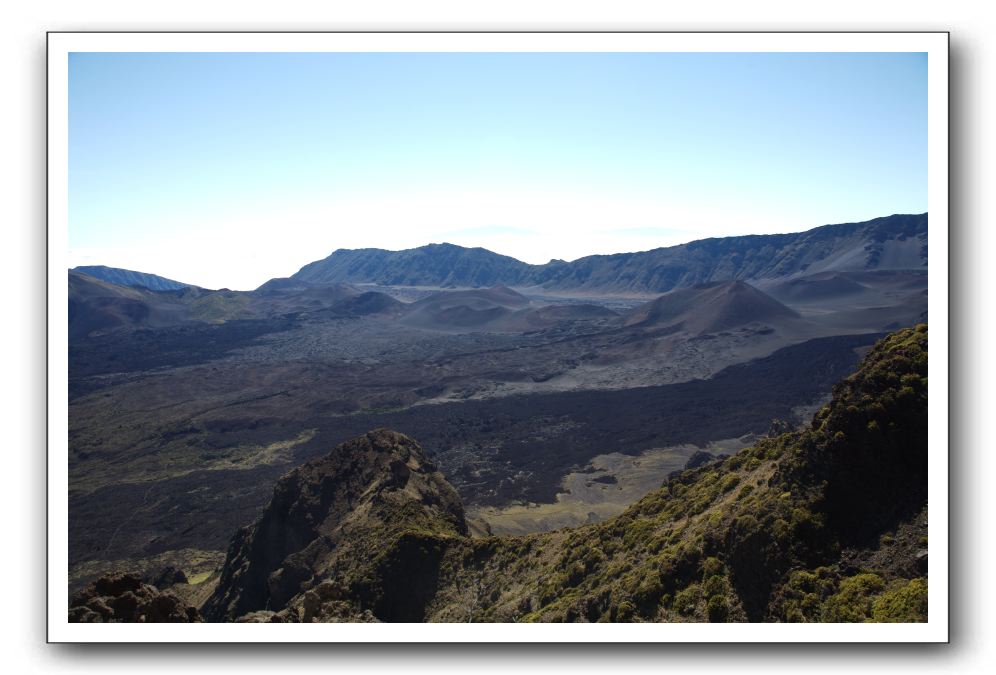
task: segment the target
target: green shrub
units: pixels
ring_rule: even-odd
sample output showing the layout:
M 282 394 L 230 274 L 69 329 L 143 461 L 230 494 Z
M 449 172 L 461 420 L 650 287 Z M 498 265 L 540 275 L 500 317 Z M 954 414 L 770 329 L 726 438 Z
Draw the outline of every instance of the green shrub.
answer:
M 720 491 L 725 494 L 731 491 L 739 482 L 739 477 L 735 474 L 731 473 L 726 475 L 720 482 Z
M 884 589 L 884 582 L 877 574 L 863 573 L 845 579 L 841 581 L 838 592 L 828 598 L 823 607 L 823 621 L 830 622 L 863 622 L 871 616 L 873 597 Z
M 727 592 L 727 582 L 725 577 L 720 575 L 707 577 L 703 584 L 703 591 L 706 597 L 710 598 L 719 595 L 725 596 Z
M 787 546 L 791 537 L 791 528 L 788 522 L 778 517 L 774 522 L 771 527 L 772 536 L 780 545 Z
M 687 616 L 694 614 L 701 599 L 702 591 L 700 584 L 692 584 L 676 594 L 673 607 L 680 614 Z
M 633 593 L 634 600 L 644 614 L 652 614 L 656 606 L 660 603 L 664 593 L 664 587 L 659 576 L 655 570 L 644 577 Z
M 704 578 L 721 574 L 723 571 L 725 566 L 717 557 L 708 557 L 702 563 L 702 572 Z
M 562 587 L 573 587 L 578 585 L 585 578 L 586 574 L 585 565 L 579 561 L 575 561 L 570 565 L 565 574 L 561 583 Z
M 871 620 L 877 622 L 906 623 L 927 621 L 927 580 L 922 577 L 905 582 L 899 582 L 876 598 L 872 606 Z
M 633 603 L 627 600 L 623 600 L 617 606 L 614 620 L 618 622 L 629 622 L 633 620 L 636 612 L 636 608 Z
M 823 523 L 821 518 L 805 508 L 798 507 L 793 509 L 791 513 L 791 522 L 794 532 L 800 537 L 805 539 L 817 533 L 821 528 Z
M 640 547 L 648 541 L 652 532 L 655 528 L 654 522 L 648 519 L 641 519 L 633 522 L 627 529 L 623 538 L 624 545 L 629 548 Z
M 807 622 L 807 618 L 799 608 L 798 606 L 794 605 L 786 608 L 784 616 L 784 620 L 789 623 L 803 623 Z
M 710 598 L 707 604 L 707 612 L 709 621 L 714 623 L 726 621 L 729 615 L 729 607 L 725 596 L 716 595 Z

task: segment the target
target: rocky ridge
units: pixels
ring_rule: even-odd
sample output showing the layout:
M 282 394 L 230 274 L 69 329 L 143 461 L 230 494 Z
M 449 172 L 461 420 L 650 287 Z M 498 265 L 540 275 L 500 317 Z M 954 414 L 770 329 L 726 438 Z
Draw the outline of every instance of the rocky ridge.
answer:
M 433 592 L 441 548 L 435 543 L 469 534 L 460 498 L 416 442 L 396 432 L 381 429 L 370 432 L 335 448 L 329 455 L 310 462 L 282 477 L 275 488 L 271 503 L 256 522 L 240 530 L 232 540 L 217 589 L 203 609 L 212 620 L 232 620 L 252 612 L 283 612 L 282 617 L 303 620 L 315 614 L 309 608 L 315 594 L 331 603 L 347 600 L 350 612 L 362 617 L 366 608 L 385 620 L 422 621 L 425 601 Z M 334 613 L 343 615 L 341 606 Z
M 204 621 L 197 609 L 188 605 L 174 593 L 162 590 L 155 585 L 145 583 L 137 576 L 130 574 L 117 574 L 103 577 L 91 583 L 71 598 L 68 616 L 70 622 L 87 623 L 189 623 Z M 159 581 L 164 584 L 168 581 L 164 576 Z
M 799 233 L 712 238 L 642 252 L 587 256 L 571 262 L 554 260 L 542 265 L 533 265 L 480 248 L 467 248 L 445 243 L 398 251 L 375 249 L 337 250 L 324 259 L 307 264 L 290 278 L 318 284 L 345 283 L 375 283 L 389 286 L 486 287 L 498 285 L 606 293 L 658 293 L 715 281 L 777 279 L 834 271 L 899 270 L 922 270 L 927 268 L 927 213 L 914 215 L 893 215 L 859 223 L 827 225 Z
M 180 282 L 153 274 L 99 265 L 94 266 L 79 266 L 69 271 L 85 275 L 121 286 L 140 288 L 155 291 L 163 291 L 182 290 L 188 288 L 196 288 L 191 284 Z

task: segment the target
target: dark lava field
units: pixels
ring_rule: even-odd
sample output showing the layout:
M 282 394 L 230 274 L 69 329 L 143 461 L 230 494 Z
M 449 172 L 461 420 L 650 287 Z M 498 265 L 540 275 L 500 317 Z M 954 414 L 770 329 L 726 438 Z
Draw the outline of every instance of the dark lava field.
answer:
M 658 485 L 696 449 L 739 448 L 738 440 L 766 434 L 777 419 L 781 428 L 803 424 L 826 399 L 833 384 L 853 371 L 861 355 L 884 333 L 926 320 L 926 271 L 914 270 L 827 272 L 751 281 L 708 282 L 659 293 L 597 293 L 538 288 L 414 288 L 369 284 L 318 285 L 293 279 L 273 280 L 255 291 L 212 291 L 190 287 L 155 291 L 125 286 L 70 272 L 69 406 L 69 584 L 75 588 L 108 571 L 151 571 L 175 564 L 196 580 L 207 578 L 218 568 L 234 532 L 254 519 L 268 501 L 279 476 L 351 438 L 377 428 L 390 428 L 418 440 L 474 515 L 554 504 L 591 520 L 592 501 L 603 497 L 617 513 L 636 486 Z M 584 493 L 561 502 L 569 474 L 593 474 Z M 519 520 L 515 527 L 543 529 L 545 520 Z M 474 527 L 485 533 L 490 525 L 476 515 Z M 624 471 L 618 461 L 605 456 L 634 458 Z

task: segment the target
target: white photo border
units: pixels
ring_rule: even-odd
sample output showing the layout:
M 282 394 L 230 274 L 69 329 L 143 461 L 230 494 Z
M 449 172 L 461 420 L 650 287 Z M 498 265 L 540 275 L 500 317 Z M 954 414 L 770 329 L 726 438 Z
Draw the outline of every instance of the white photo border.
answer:
M 511 642 L 586 643 L 642 642 L 795 643 L 941 643 L 949 641 L 949 337 L 948 292 L 949 270 L 949 135 L 948 32 L 512 32 L 468 31 L 458 32 L 48 32 L 47 111 L 48 334 L 47 633 L 48 642 L 152 643 L 157 642 L 216 643 L 272 642 L 419 643 Z M 66 271 L 68 267 L 68 57 L 71 52 L 839 52 L 920 52 L 928 54 L 928 126 L 929 298 L 931 354 L 928 369 L 931 391 L 928 403 L 928 499 L 930 506 L 930 555 L 929 621 L 921 624 L 250 624 L 73 624 L 67 622 L 68 594 L 68 332 Z

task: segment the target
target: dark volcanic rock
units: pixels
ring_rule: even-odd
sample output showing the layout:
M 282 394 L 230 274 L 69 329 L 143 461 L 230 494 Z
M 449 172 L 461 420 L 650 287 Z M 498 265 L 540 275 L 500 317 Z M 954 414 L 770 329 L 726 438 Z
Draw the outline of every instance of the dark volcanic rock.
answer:
M 71 598 L 68 616 L 70 622 L 87 623 L 121 622 L 134 623 L 182 623 L 199 622 L 203 620 L 196 608 L 187 605 L 173 593 L 161 591 L 154 586 L 143 583 L 139 577 L 129 574 L 117 574 L 103 577 L 93 582 Z
M 163 569 L 156 575 L 150 579 L 149 583 L 159 589 L 163 590 L 177 584 L 188 584 L 188 579 L 183 570 L 170 565 Z
M 715 460 L 716 456 L 711 453 L 700 450 L 693 453 L 686 462 L 684 469 L 686 470 L 698 468 Z
M 283 476 L 275 488 L 271 502 L 256 522 L 239 530 L 232 540 L 218 587 L 203 609 L 211 620 L 233 620 L 250 612 L 283 610 L 287 620 L 308 621 L 324 612 L 308 605 L 310 588 L 324 588 L 322 600 L 360 603 L 382 621 L 418 621 L 433 587 L 445 538 L 464 535 L 468 532 L 461 500 L 416 442 L 401 434 L 381 428 L 337 446 L 329 455 L 312 461 Z M 342 605 L 330 613 L 339 617 L 357 615 L 351 620 L 361 620 L 364 610 L 354 604 L 349 612 Z M 323 581 L 336 581 L 332 586 L 321 586 Z

